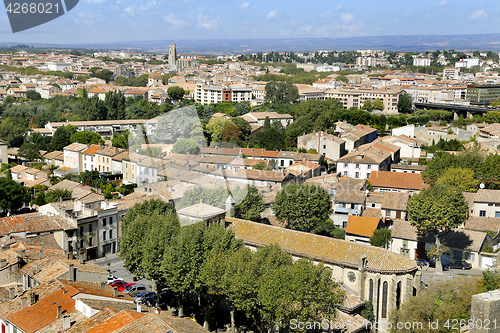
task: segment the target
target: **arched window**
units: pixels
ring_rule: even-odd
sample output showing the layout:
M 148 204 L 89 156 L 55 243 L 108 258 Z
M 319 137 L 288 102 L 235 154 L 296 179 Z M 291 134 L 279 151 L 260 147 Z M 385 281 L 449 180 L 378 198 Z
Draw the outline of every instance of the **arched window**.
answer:
M 373 302 L 373 285 L 374 287 L 373 279 L 370 279 L 369 282 L 369 301 L 372 302 Z
M 388 290 L 388 284 L 386 280 L 383 284 L 382 299 L 382 312 L 381 317 L 383 318 L 387 318 L 387 308 Z

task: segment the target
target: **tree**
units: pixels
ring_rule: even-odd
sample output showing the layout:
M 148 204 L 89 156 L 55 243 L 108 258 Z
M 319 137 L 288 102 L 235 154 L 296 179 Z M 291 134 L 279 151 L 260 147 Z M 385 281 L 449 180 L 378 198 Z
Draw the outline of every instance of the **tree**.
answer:
M 312 233 L 320 235 L 339 239 L 345 239 L 345 231 L 341 228 L 335 226 L 333 221 L 330 219 L 327 220 L 319 223 L 315 228 L 311 230 L 311 234 Z
M 107 93 L 106 93 L 105 97 L 104 104 L 107 109 L 107 119 L 114 120 L 114 119 L 118 120 L 125 119 L 126 115 L 125 109 L 126 105 L 126 100 L 123 93 L 120 91 L 116 92 L 112 91 Z
M 167 223 L 169 228 L 172 227 L 174 228 L 179 224 L 169 217 L 176 215 L 174 205 L 166 203 L 160 200 L 149 200 L 140 204 L 136 204 L 133 208 L 129 209 L 123 218 L 121 226 L 122 230 L 122 238 L 120 256 L 124 261 L 124 265 L 133 275 L 140 276 L 146 274 L 146 267 L 144 262 L 146 251 L 144 244 L 148 236 L 148 230 L 156 229 L 156 223 L 161 224 Z M 162 258 L 157 258 L 156 265 L 160 267 Z M 160 218 L 160 216 L 167 217 L 166 219 Z
M 199 153 L 200 149 L 200 145 L 195 141 L 191 139 L 181 139 L 174 143 L 172 150 L 172 153 L 177 154 L 192 154 L 194 155 Z
M 330 197 L 324 189 L 315 185 L 299 185 L 294 183 L 286 186 L 277 194 L 273 205 L 273 209 L 277 217 L 282 221 L 286 222 L 288 228 L 295 230 L 310 231 L 320 223 L 327 220 L 331 211 L 330 204 Z
M 373 106 L 371 100 L 367 99 L 364 103 L 362 107 L 362 109 L 367 110 L 372 110 L 373 108 Z
M 42 158 L 40 154 L 40 152 L 38 146 L 32 143 L 26 142 L 19 148 L 18 152 L 18 156 L 23 157 L 29 161 L 39 160 Z
M 40 100 L 41 98 L 41 97 L 40 93 L 39 93 L 34 90 L 28 90 L 26 93 L 26 97 L 32 100 Z
M 45 194 L 45 199 L 46 203 L 50 203 L 52 202 L 70 200 L 72 197 L 72 191 L 65 189 L 54 189 Z
M 332 271 L 324 269 L 323 264 L 315 265 L 311 260 L 301 259 L 291 265 L 283 266 L 264 275 L 260 281 L 258 294 L 259 302 L 262 306 L 261 315 L 268 327 L 277 326 L 294 329 L 293 323 L 306 322 L 319 322 L 323 319 L 333 320 L 336 314 L 336 310 L 343 301 L 345 293 L 340 290 L 340 284 L 332 279 Z
M 124 149 L 129 149 L 129 142 L 130 132 L 128 131 L 121 134 L 117 132 L 116 131 L 113 135 L 112 142 L 112 146 Z
M 211 140 L 214 142 L 222 142 L 223 131 L 226 124 L 229 120 L 222 116 L 220 117 L 211 118 L 208 123 L 206 127 L 206 128 L 208 132 L 211 136 Z
M 39 150 L 44 150 L 48 151 L 51 138 L 51 137 L 41 135 L 39 132 L 34 132 L 28 137 L 27 141 L 34 144 L 38 147 Z
M 468 209 L 468 206 L 462 193 L 455 188 L 443 185 L 437 185 L 428 189 L 424 189 L 419 193 L 412 196 L 409 201 L 407 207 L 408 215 L 411 225 L 417 228 L 419 235 L 425 236 L 430 233 L 435 234 L 435 243 L 434 254 L 436 258 L 436 266 L 437 272 L 442 272 L 441 255 L 444 248 L 441 244 L 440 238 L 452 229 L 457 227 L 466 221 Z
M 230 119 L 233 123 L 237 125 L 240 130 L 239 135 L 239 140 L 246 142 L 250 139 L 251 130 L 252 130 L 251 126 L 248 121 L 242 118 L 238 117 L 234 117 Z
M 266 96 L 265 94 L 266 101 L 275 104 L 288 104 L 293 103 L 297 100 L 299 96 L 297 87 L 293 84 L 289 82 L 271 81 L 266 84 L 265 88 Z
M 427 164 L 426 168 L 422 173 L 422 177 L 425 183 L 432 185 L 436 183 L 438 179 L 448 168 L 453 167 L 459 167 L 459 162 L 457 156 L 444 152 L 437 152 L 434 156 Z
M 222 141 L 225 142 L 236 142 L 239 138 L 240 133 L 240 129 L 236 124 L 231 121 L 227 121 L 222 131 Z
M 445 324 L 451 322 L 451 318 L 455 319 L 459 322 L 466 322 L 470 317 L 470 313 L 472 296 L 478 292 L 478 278 L 469 276 L 456 276 L 449 280 L 432 279 L 426 289 L 421 290 L 417 297 L 412 297 L 402 304 L 400 308 L 394 311 L 389 314 L 389 322 L 396 323 L 412 323 L 410 326 L 402 325 L 397 329 L 395 324 L 390 331 L 396 333 L 411 333 L 415 332 L 430 333 L 440 333 L 451 332 L 450 326 L 446 328 Z M 429 323 L 437 322 L 440 324 L 436 327 L 430 327 Z M 423 323 L 418 327 L 413 323 Z
M 72 128 L 73 127 L 67 126 L 60 126 L 55 132 L 50 142 L 49 149 L 52 151 L 62 151 L 64 147 L 70 144 L 70 139 L 72 135 L 77 131 Z
M 398 111 L 402 113 L 411 113 L 413 100 L 410 94 L 409 94 L 405 91 L 404 91 L 399 95 L 398 104 Z
M 384 109 L 384 105 L 382 101 L 380 99 L 376 98 L 373 102 L 372 106 L 374 110 L 382 110 Z
M 0 139 L 4 140 L 8 142 L 10 147 L 19 147 L 23 144 L 24 140 L 24 135 L 28 129 L 27 124 L 27 120 L 19 117 L 8 117 L 2 121 L 0 125 Z
M 369 241 L 372 246 L 375 246 L 384 248 L 390 243 L 391 239 L 391 229 L 382 228 L 380 229 L 376 229 L 371 237 Z
M 110 81 L 114 73 L 109 70 L 105 69 L 102 69 L 98 71 L 92 76 L 96 76 L 95 77 L 103 80 L 107 83 Z
M 78 175 L 78 181 L 82 184 L 89 186 L 91 186 L 97 188 L 101 188 L 101 186 L 106 185 L 106 180 L 102 178 L 101 179 L 100 172 L 96 170 L 88 171 L 90 170 L 85 170 Z
M 461 192 L 475 192 L 478 181 L 474 177 L 474 173 L 471 169 L 456 167 L 458 168 L 448 168 L 438 180 L 437 179 L 436 185 L 450 186 L 455 187 Z
M 170 87 L 167 89 L 167 93 L 170 99 L 176 101 L 183 99 L 183 98 L 185 94 L 185 90 L 183 88 L 176 86 L 172 86 L 174 87 Z
M 92 131 L 88 131 L 84 130 L 85 131 L 80 131 L 73 134 L 70 138 L 70 143 L 78 142 L 77 143 L 92 145 L 93 144 L 105 143 L 101 136 L 97 133 Z
M 260 221 L 260 214 L 265 210 L 265 206 L 263 202 L 263 197 L 255 186 L 248 186 L 247 188 L 248 192 L 243 201 L 236 205 L 235 210 L 235 216 L 242 219 L 256 221 Z
M 10 178 L 6 177 L 7 178 L 0 178 L 0 207 L 3 211 L 7 211 L 11 213 L 18 210 L 23 207 L 24 203 L 29 201 L 30 197 L 30 190 L 19 183 L 15 181 Z

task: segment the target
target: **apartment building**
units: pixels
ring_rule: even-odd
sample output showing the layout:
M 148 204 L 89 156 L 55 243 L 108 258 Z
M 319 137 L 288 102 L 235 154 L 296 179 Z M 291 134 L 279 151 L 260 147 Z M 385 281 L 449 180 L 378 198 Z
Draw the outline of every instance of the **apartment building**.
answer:
M 96 163 L 96 167 L 99 172 L 106 172 L 113 173 L 113 158 L 117 155 L 127 150 L 120 148 L 107 146 L 95 152 L 95 156 L 97 160 Z M 116 171 L 121 172 L 121 168 L 120 170 Z
M 331 90 L 331 89 L 324 92 L 326 98 L 336 99 L 343 103 L 344 108 L 348 109 L 352 107 L 361 108 L 367 100 L 372 100 L 378 99 L 382 101 L 384 106 L 382 112 L 387 115 L 390 114 L 396 114 L 398 110 L 397 106 L 399 97 L 401 90 L 377 90 L 355 89 L 346 89 Z
M 83 162 L 83 171 L 92 171 L 97 170 L 97 163 L 95 153 L 100 150 L 103 147 L 99 145 L 91 145 L 91 146 L 82 152 Z
M 252 99 L 252 88 L 247 87 L 241 88 L 226 86 L 223 87 L 219 86 L 209 86 L 201 84 L 197 84 L 195 87 L 195 101 L 204 105 L 206 104 L 219 103 L 227 101 L 236 102 L 241 102 L 246 101 L 250 102 Z
M 88 147 L 87 145 L 78 143 L 75 142 L 63 148 L 64 158 L 64 166 L 72 169 L 76 172 L 83 172 L 83 158 L 82 154 Z

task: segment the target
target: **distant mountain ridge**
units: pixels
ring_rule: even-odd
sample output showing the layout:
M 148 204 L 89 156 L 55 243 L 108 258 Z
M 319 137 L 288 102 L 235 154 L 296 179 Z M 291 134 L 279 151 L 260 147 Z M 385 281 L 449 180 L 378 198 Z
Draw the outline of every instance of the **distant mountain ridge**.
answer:
M 201 54 L 233 54 L 278 51 L 310 52 L 320 50 L 342 50 L 377 49 L 391 51 L 416 51 L 421 52 L 447 49 L 466 50 L 475 50 L 500 52 L 500 34 L 495 33 L 491 34 L 455 35 L 373 36 L 363 36 L 344 38 L 316 38 L 262 39 L 232 39 L 178 40 L 132 41 L 93 43 L 76 43 L 56 44 L 22 43 L 40 47 L 83 48 L 106 49 L 132 49 L 165 53 L 168 51 L 168 44 L 176 42 L 178 53 L 184 54 L 192 53 Z M 16 42 L 8 43 L 3 41 L 0 46 L 16 45 Z

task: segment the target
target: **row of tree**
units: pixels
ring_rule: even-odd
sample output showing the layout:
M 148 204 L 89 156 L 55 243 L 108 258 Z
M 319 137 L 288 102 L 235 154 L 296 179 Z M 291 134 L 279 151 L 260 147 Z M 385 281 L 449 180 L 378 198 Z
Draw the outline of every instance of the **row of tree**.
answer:
M 253 252 L 243 246 L 242 242 L 234 238 L 234 234 L 217 225 L 208 228 L 202 223 L 181 228 L 173 206 L 159 201 L 148 201 L 133 207 L 125 216 L 122 223 L 122 239 L 120 256 L 124 259 L 126 268 L 136 275 L 143 275 L 161 285 L 167 285 L 176 293 L 180 316 L 187 314 L 193 315 L 209 330 L 228 322 L 232 324 L 263 332 L 275 327 L 287 327 L 290 323 L 290 319 L 295 318 L 301 321 L 318 321 L 324 318 L 333 319 L 339 305 L 343 302 L 344 294 L 337 283 L 332 280 L 330 271 L 307 260 L 292 261 L 292 257 L 276 246 L 265 247 Z M 230 317 L 226 320 L 228 312 L 223 309 L 229 309 Z

